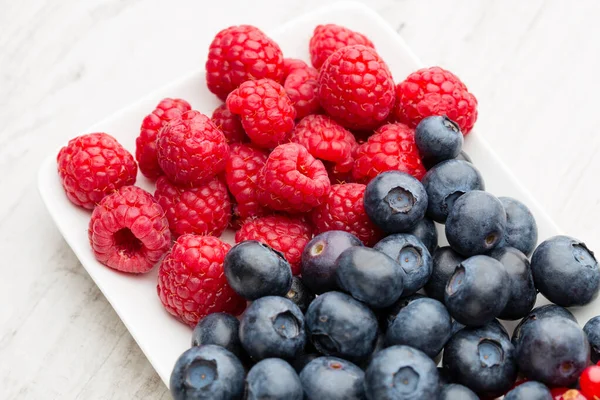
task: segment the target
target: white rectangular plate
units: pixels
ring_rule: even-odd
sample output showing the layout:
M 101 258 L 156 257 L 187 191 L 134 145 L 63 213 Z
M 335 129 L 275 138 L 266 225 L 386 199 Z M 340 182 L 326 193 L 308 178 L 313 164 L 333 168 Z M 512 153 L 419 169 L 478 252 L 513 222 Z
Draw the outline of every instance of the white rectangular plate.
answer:
M 57 150 L 51 153 L 41 166 L 39 173 L 39 190 L 48 210 L 65 239 L 122 320 L 163 381 L 168 385 L 171 370 L 177 357 L 190 346 L 191 330 L 171 317 L 163 308 L 156 294 L 156 281 L 157 269 L 143 276 L 134 276 L 118 273 L 98 263 L 91 252 L 87 237 L 87 229 L 90 213 L 71 204 L 64 193 L 56 171 L 56 158 Z M 364 33 L 373 41 L 379 53 L 388 64 L 397 83 L 422 65 L 393 29 L 374 11 L 359 3 L 341 2 L 302 16 L 284 25 L 269 34 L 281 47 L 286 57 L 294 57 L 309 60 L 308 43 L 314 28 L 317 24 L 336 23 Z M 129 107 L 93 126 L 86 132 L 73 132 L 73 136 L 98 131 L 110 133 L 133 153 L 135 149 L 135 141 L 142 120 L 163 97 L 177 97 L 187 99 L 195 109 L 210 115 L 220 101 L 207 90 L 203 69 L 155 92 Z M 487 189 L 494 194 L 515 197 L 528 205 L 537 219 L 541 239 L 560 233 L 557 227 L 507 169 L 480 135 L 472 132 L 466 140 L 465 149 L 484 177 Z M 154 193 L 154 186 L 140 174 L 136 184 Z M 590 315 L 579 315 L 580 322 L 587 320 Z M 232 243 L 232 234 L 226 234 L 225 240 Z

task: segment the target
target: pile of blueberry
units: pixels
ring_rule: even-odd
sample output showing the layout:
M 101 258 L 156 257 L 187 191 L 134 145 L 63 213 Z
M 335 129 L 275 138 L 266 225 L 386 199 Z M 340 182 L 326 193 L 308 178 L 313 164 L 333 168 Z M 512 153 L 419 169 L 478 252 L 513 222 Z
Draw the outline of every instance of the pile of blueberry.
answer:
M 301 277 L 293 277 L 288 263 L 281 253 L 257 241 L 240 242 L 229 251 L 223 265 L 230 286 L 251 303 L 239 320 L 225 313 L 212 313 L 200 321 L 193 332 L 192 347 L 178 359 L 171 377 L 170 388 L 175 399 L 306 399 L 313 400 L 350 399 L 491 399 L 505 395 L 505 399 L 596 399 L 600 397 L 600 366 L 590 366 L 590 362 L 597 362 L 600 352 L 600 317 L 592 318 L 582 330 L 567 307 L 586 305 L 597 297 L 600 284 L 600 270 L 593 254 L 581 241 L 565 236 L 551 237 L 537 246 L 537 224 L 527 207 L 515 199 L 495 196 L 486 192 L 482 176 L 461 149 L 464 138 L 457 125 L 446 117 L 428 117 L 416 128 L 416 143 L 429 169 L 422 182 L 398 170 L 381 173 L 366 186 L 364 209 L 373 222 L 388 235 L 371 248 L 364 246 L 356 236 L 342 231 L 328 231 L 313 238 L 303 251 Z M 434 222 L 444 225 L 448 246 L 438 247 L 438 236 Z M 511 337 L 497 319 L 520 321 Z M 553 303 L 534 308 L 538 291 Z

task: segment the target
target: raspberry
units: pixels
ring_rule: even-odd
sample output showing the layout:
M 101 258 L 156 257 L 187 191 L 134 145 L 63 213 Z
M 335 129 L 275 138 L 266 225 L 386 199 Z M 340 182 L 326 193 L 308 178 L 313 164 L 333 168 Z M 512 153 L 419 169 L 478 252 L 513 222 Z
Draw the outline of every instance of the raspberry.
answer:
M 319 25 L 314 29 L 313 35 L 310 40 L 309 47 L 312 65 L 316 68 L 320 68 L 330 55 L 340 48 L 352 45 L 363 45 L 369 47 L 374 48 L 373 44 L 367 37 L 362 34 L 341 26 L 333 24 Z
M 222 131 L 228 143 L 239 143 L 248 142 L 249 140 L 245 132 L 238 116 L 231 113 L 225 104 L 222 104 L 214 110 L 211 119 L 216 126 Z
M 330 182 L 326 170 L 321 161 L 314 158 L 305 147 L 295 143 L 288 143 L 276 147 L 269 156 L 264 166 L 259 173 L 258 180 L 260 202 L 274 210 L 293 212 L 306 212 L 323 202 L 330 190 Z
M 279 215 L 272 215 L 246 221 L 236 233 L 235 238 L 236 243 L 247 240 L 256 240 L 265 244 L 282 253 L 290 264 L 294 276 L 300 273 L 301 254 L 305 246 L 312 237 L 312 229 L 310 225 L 301 218 L 297 218 Z
M 221 312 L 238 315 L 245 309 L 246 304 L 245 300 L 235 293 L 227 282 L 223 269 L 223 260 L 231 246 L 212 236 L 201 236 L 190 234 L 186 234 L 179 237 L 159 267 L 157 291 L 161 302 L 168 312 L 184 323 L 192 327 L 196 325 L 200 319 L 212 313 Z
M 88 209 L 92 209 L 108 194 L 124 186 L 135 184 L 137 172 L 137 165 L 132 155 L 113 137 L 105 133 L 93 133 L 80 136 L 73 139 L 59 151 L 57 158 L 58 172 L 63 187 L 69 200 L 76 205 Z
M 144 273 L 150 271 L 169 249 L 171 242 L 171 236 L 166 218 L 163 210 L 151 194 L 138 187 L 132 186 L 124 186 L 104 198 L 93 211 L 88 228 L 88 236 L 94 255 L 98 261 L 107 266 L 116 270 L 129 273 Z
M 261 147 L 272 148 L 279 144 L 287 141 L 294 126 L 294 121 L 296 114 L 293 104 L 282 86 L 276 82 L 268 79 L 263 79 L 254 81 L 246 81 L 230 94 L 227 99 L 227 106 L 233 114 L 240 115 L 243 127 L 252 142 Z
M 303 60 L 291 58 L 284 58 L 283 63 L 284 74 L 283 77 L 285 78 L 293 71 L 297 69 L 306 69 L 308 66 Z
M 154 196 L 165 212 L 172 234 L 177 237 L 183 234 L 190 233 L 201 235 L 209 235 L 220 236 L 228 225 L 231 218 L 232 208 L 227 187 L 221 178 L 215 177 L 210 181 L 199 186 L 191 187 L 178 186 L 168 181 L 167 177 L 160 177 L 156 183 L 156 190 Z
M 341 48 L 330 56 L 320 70 L 319 79 L 319 102 L 326 112 L 344 126 L 348 128 L 361 129 L 373 129 L 380 125 L 388 116 L 392 110 L 395 96 L 393 78 L 387 66 L 373 48 L 357 45 Z
M 284 88 L 295 108 L 296 112 L 296 118 L 300 119 L 308 115 L 316 113 L 320 107 L 318 96 L 318 71 L 314 68 L 307 65 L 298 59 L 293 62 L 285 66 L 289 68 L 289 72 L 286 76 L 284 84 Z M 302 67 L 300 63 L 304 64 Z
M 142 174 L 150 179 L 155 179 L 163 174 L 157 160 L 156 147 L 156 143 L 158 135 L 158 131 L 172 119 L 180 116 L 185 112 L 191 110 L 191 106 L 186 100 L 179 99 L 164 98 L 157 106 L 152 113 L 146 116 L 141 124 L 140 134 L 136 139 L 136 151 L 135 156 Z
M 386 124 L 380 128 L 369 138 L 367 142 L 360 145 L 356 153 L 355 163 L 352 172 L 353 178 L 358 182 L 366 183 L 382 172 L 390 170 L 398 170 L 409 174 L 420 180 L 424 175 L 426 171 L 422 163 L 415 141 L 413 129 L 401 123 Z
M 192 110 L 185 113 L 180 117 L 174 118 L 160 132 L 157 144 L 158 163 L 167 177 L 173 182 L 177 184 L 198 185 L 211 179 L 224 169 L 225 163 L 229 153 L 229 149 L 223 134 L 208 117 L 196 111 Z
M 215 37 L 210 45 L 206 67 L 206 79 L 209 90 L 223 100 L 227 98 L 228 94 L 245 81 L 267 78 L 281 83 L 283 76 L 283 55 L 279 46 L 259 29 L 250 25 L 231 26 L 219 32 Z
M 257 180 L 259 172 L 266 162 L 268 155 L 262 150 L 250 145 L 238 144 L 233 144 L 231 147 L 230 157 L 226 163 L 225 172 L 226 181 L 229 189 L 236 201 L 235 214 L 242 219 L 264 215 L 266 211 L 258 200 L 258 192 Z
M 353 234 L 359 238 L 365 245 L 371 246 L 378 242 L 383 236 L 382 232 L 372 223 L 365 212 L 363 199 L 366 185 L 355 183 L 333 184 L 329 195 L 325 202 L 313 210 L 311 215 L 316 234 L 332 230 L 342 230 Z
M 414 128 L 423 118 L 434 115 L 444 115 L 458 124 L 465 135 L 473 128 L 478 116 L 476 99 L 458 77 L 452 73 L 439 67 L 432 67 L 419 70 L 411 74 L 402 82 L 396 86 L 396 102 L 394 113 L 397 120 Z

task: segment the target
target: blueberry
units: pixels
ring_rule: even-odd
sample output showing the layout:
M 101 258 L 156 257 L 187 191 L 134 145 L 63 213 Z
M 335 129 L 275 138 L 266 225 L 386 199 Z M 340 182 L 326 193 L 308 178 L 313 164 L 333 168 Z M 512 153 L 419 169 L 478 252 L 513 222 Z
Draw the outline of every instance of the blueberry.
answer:
M 452 336 L 462 329 L 465 328 L 465 325 L 455 320 L 452 321 L 452 325 L 451 336 Z
M 415 227 L 420 220 L 424 217 L 428 201 L 426 192 L 421 182 L 412 176 L 401 171 L 388 171 L 380 174 L 367 184 L 364 196 L 364 204 L 365 212 L 374 223 L 385 232 L 392 233 L 405 232 Z
M 415 227 L 406 233 L 410 234 L 418 238 L 427 248 L 432 255 L 438 245 L 438 235 L 436 227 L 434 222 L 427 218 L 423 218 Z
M 479 397 L 471 390 L 465 386 L 457 384 L 449 384 L 444 386 L 443 386 L 439 394 L 438 400 L 479 400 Z
M 531 259 L 531 267 L 536 288 L 550 301 L 558 305 L 565 307 L 586 305 L 597 297 L 600 286 L 600 272 L 598 263 L 594 256 L 593 252 L 588 249 L 585 244 L 573 238 L 566 236 L 554 236 L 540 244 L 535 250 Z
M 179 357 L 175 365 L 170 378 L 170 391 L 175 400 L 207 399 L 216 400 L 230 400 L 242 398 L 244 389 L 244 369 L 240 361 L 228 350 L 218 345 L 203 345 L 190 348 Z
M 505 320 L 515 320 L 520 319 L 528 315 L 535 305 L 537 295 L 537 291 L 534 285 L 530 264 L 528 259 L 521 251 L 511 247 L 496 248 L 488 255 L 502 263 L 508 273 L 510 290 L 509 299 L 504 309 L 498 317 Z
M 523 318 L 515 328 L 513 332 L 512 339 L 513 344 L 516 348 L 521 338 L 521 333 L 527 325 L 534 321 L 555 316 L 565 318 L 577 323 L 576 319 L 570 311 L 562 307 L 552 304 L 548 304 L 534 308 L 527 316 Z
M 245 350 L 255 361 L 272 357 L 288 359 L 300 354 L 305 344 L 306 339 L 304 318 L 302 313 L 296 305 L 286 298 L 273 296 L 268 296 L 259 299 L 250 304 L 242 316 L 240 324 L 240 340 Z
M 516 347 L 519 370 L 529 379 L 539 381 L 549 386 L 568 386 L 576 382 L 581 373 L 589 363 L 590 357 L 590 348 L 585 334 L 578 324 L 566 318 L 558 316 L 553 316 L 531 321 L 522 328 L 519 341 Z
M 592 318 L 585 324 L 583 329 L 585 333 L 590 344 L 591 350 L 591 361 L 596 364 L 600 359 L 600 315 Z
M 397 345 L 380 351 L 372 360 L 365 373 L 365 391 L 369 400 L 391 399 L 400 400 L 416 400 L 420 399 L 427 400 L 436 398 L 439 385 L 439 376 L 436 366 L 432 360 L 422 352 L 409 346 Z
M 454 382 L 467 386 L 481 397 L 489 397 L 494 398 L 499 396 L 511 388 L 515 381 L 517 376 L 516 351 L 505 331 L 498 328 L 496 324 L 491 324 L 476 328 L 465 328 L 456 333 L 449 341 L 444 348 L 443 365 L 450 373 Z
M 401 345 L 407 345 L 422 351 L 432 359 L 438 355 L 450 337 L 452 332 L 452 321 L 450 316 L 443 304 L 436 300 L 427 298 L 423 298 L 412 302 L 401 310 L 387 330 L 386 337 L 386 346 Z
M 546 386 L 539 382 L 533 381 L 528 381 L 518 386 L 509 392 L 505 395 L 504 400 L 552 400 L 553 398 L 550 391 Z
M 454 251 L 448 246 L 438 248 L 433 254 L 432 261 L 432 272 L 430 277 L 424 287 L 425 292 L 429 296 L 444 303 L 444 298 L 446 285 L 456 268 L 465 258 Z
M 458 321 L 468 326 L 481 326 L 491 321 L 499 315 L 506 305 L 510 294 L 509 287 L 510 278 L 504 267 L 499 261 L 487 256 L 480 255 L 471 257 L 464 261 L 458 266 L 446 285 L 445 296 L 445 303 L 452 317 Z
M 427 172 L 422 181 L 428 196 L 428 206 L 426 215 L 433 220 L 440 223 L 444 223 L 456 200 L 465 193 L 474 190 L 485 190 L 484 180 L 478 170 L 471 163 L 460 160 L 448 160 L 437 165 Z
M 448 215 L 445 227 L 445 231 L 448 242 L 453 249 L 464 256 L 469 256 L 486 253 L 496 247 L 503 238 L 506 222 L 506 214 L 500 201 L 494 196 L 486 192 L 478 190 L 473 190 L 463 195 L 455 201 L 454 206 Z
M 241 359 L 245 356 L 239 337 L 239 322 L 237 318 L 225 313 L 213 313 L 208 315 L 198 322 L 197 326 L 194 328 L 192 336 L 192 346 L 198 346 L 206 344 L 210 344 L 222 346 L 234 354 Z
M 250 240 L 239 243 L 231 248 L 224 259 L 224 271 L 229 285 L 241 296 L 249 300 L 254 300 L 266 296 L 284 296 L 290 289 L 292 282 L 292 275 L 290 266 L 283 255 L 261 242 Z
M 301 272 L 303 283 L 313 292 L 319 294 L 336 289 L 335 271 L 337 258 L 346 249 L 353 246 L 362 246 L 362 242 L 355 236 L 344 231 L 335 230 L 322 233 L 314 237 L 305 247 L 303 251 L 302 258 Z
M 294 276 L 292 279 L 292 284 L 290 289 L 286 295 L 286 297 L 299 307 L 301 311 L 305 312 L 310 303 L 314 300 L 315 296 L 306 286 L 303 282 L 301 278 Z
M 246 378 L 245 400 L 265 400 L 270 399 L 303 400 L 303 391 L 301 382 L 297 374 L 291 366 L 286 361 L 276 358 L 269 358 L 261 361 L 254 365 L 250 370 Z
M 336 261 L 337 267 L 336 271 L 337 283 L 339 287 L 350 294 L 356 299 L 374 308 L 380 308 L 392 305 L 402 294 L 405 272 L 397 262 L 387 255 L 376 250 L 360 246 L 362 247 L 352 247 L 344 251 Z
M 417 126 L 415 132 L 415 140 L 417 147 L 425 165 L 435 165 L 442 161 L 453 159 L 459 155 L 464 141 L 462 132 L 457 124 L 445 116 L 430 116 L 422 120 Z
M 366 359 L 373 351 L 377 337 L 378 326 L 376 316 L 366 305 L 343 293 L 337 292 L 328 292 L 319 296 L 311 303 L 306 314 L 306 323 L 308 336 L 315 347 L 322 354 L 341 357 L 353 361 L 360 361 Z
M 423 287 L 430 277 L 432 269 L 432 258 L 427 248 L 419 239 L 412 235 L 408 234 L 393 234 L 379 241 L 373 248 L 386 254 L 397 262 L 402 268 L 406 274 L 404 281 L 404 296 L 414 293 Z
M 524 253 L 525 255 L 530 256 L 534 249 L 537 243 L 538 233 L 536 222 L 530 210 L 521 202 L 515 199 L 508 197 L 498 197 L 505 210 L 507 219 L 505 232 L 501 245 L 516 248 Z
M 384 310 L 385 316 L 386 317 L 385 330 L 387 330 L 391 324 L 392 324 L 399 312 L 413 302 L 419 299 L 428 298 L 424 295 L 417 293 L 404 297 L 402 297 L 391 306 Z
M 349 361 L 334 357 L 320 357 L 315 359 L 305 366 L 300 374 L 300 378 L 303 387 L 306 400 L 361 400 L 365 399 L 365 393 L 363 385 L 364 381 L 364 373 L 360 368 Z
M 471 163 L 472 163 L 472 159 L 464 150 L 460 152 L 460 154 L 454 159 L 459 160 L 465 161 Z

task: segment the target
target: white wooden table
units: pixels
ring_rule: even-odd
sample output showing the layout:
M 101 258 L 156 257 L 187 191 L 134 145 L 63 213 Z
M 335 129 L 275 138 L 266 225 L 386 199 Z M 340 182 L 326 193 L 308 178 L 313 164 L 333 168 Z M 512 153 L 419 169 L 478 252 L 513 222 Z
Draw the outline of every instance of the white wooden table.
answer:
M 266 30 L 326 1 L 315 0 L 205 1 L 194 0 L 167 2 L 155 0 L 120 1 L 114 0 L 13 1 L 0 0 L 0 289 L 0 399 L 161 399 L 171 397 L 112 309 L 73 255 L 46 213 L 36 190 L 35 175 L 43 156 L 96 121 L 191 70 L 199 68 L 211 38 L 220 28 L 237 23 L 252 23 Z M 598 48 L 600 4 L 593 0 L 581 2 L 529 0 L 476 2 L 472 1 L 379 0 L 368 2 L 394 26 L 426 64 L 444 66 L 460 75 L 481 102 L 476 134 L 485 136 L 564 231 L 587 242 L 592 249 L 600 249 L 600 231 L 595 226 L 600 220 L 600 192 L 596 176 L 600 171 L 600 117 L 598 110 L 600 55 Z

